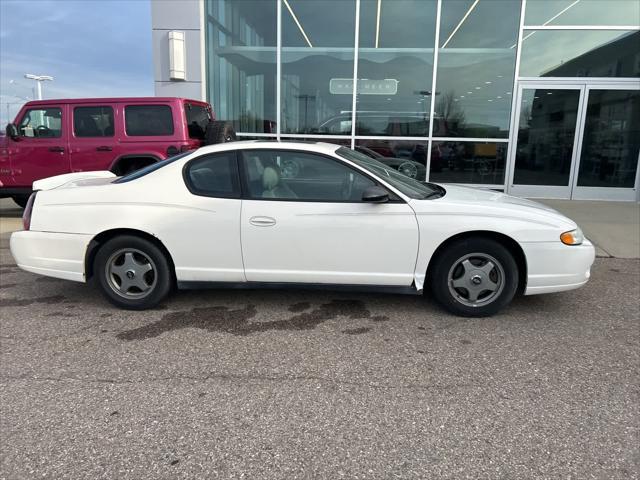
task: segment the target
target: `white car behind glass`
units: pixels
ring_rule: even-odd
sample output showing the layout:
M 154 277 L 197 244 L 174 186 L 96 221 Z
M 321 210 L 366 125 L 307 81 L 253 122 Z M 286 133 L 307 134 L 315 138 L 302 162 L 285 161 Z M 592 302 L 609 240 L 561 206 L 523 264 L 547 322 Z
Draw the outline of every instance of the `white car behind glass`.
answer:
M 483 316 L 500 311 L 518 292 L 527 295 L 577 289 L 588 281 L 595 250 L 573 221 L 541 204 L 492 191 L 419 182 L 399 174 L 396 170 L 350 149 L 332 144 L 252 141 L 214 145 L 173 157 L 121 178 L 109 172 L 79 172 L 37 181 L 24 216 L 25 229 L 11 235 L 11 251 L 19 267 L 30 272 L 81 282 L 94 281 L 112 303 L 123 308 L 142 309 L 153 307 L 166 297 L 172 288 L 216 287 L 315 286 L 420 294 L 428 288 L 441 304 L 456 315 Z

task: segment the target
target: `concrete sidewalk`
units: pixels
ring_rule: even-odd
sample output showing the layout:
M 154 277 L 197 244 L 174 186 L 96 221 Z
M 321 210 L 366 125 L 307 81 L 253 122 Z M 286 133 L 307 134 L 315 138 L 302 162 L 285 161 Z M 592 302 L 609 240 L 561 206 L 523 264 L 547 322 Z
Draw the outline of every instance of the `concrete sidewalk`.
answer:
M 597 247 L 597 255 L 603 257 L 630 258 L 640 258 L 640 204 L 633 202 L 573 201 L 567 200 L 542 200 L 537 200 L 561 212 L 578 223 L 586 235 Z M 23 228 L 20 218 L 22 211 L 9 199 L 0 199 L 0 234 Z
M 623 258 L 640 258 L 640 205 L 636 202 L 579 201 L 573 200 L 537 200 L 559 211 L 576 222 L 583 230 L 585 234 L 597 247 L 597 256 Z

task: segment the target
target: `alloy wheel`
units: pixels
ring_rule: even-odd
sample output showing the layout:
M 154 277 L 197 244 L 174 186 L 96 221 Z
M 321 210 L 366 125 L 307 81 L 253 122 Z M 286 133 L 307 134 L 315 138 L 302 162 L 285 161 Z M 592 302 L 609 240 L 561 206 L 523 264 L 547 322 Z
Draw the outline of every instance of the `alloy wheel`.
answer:
M 457 301 L 467 306 L 476 307 L 489 304 L 499 297 L 504 288 L 505 280 L 505 274 L 504 269 L 500 262 L 490 255 L 483 253 L 471 253 L 460 258 L 454 262 L 448 273 L 448 283 L 449 291 Z
M 105 274 L 108 285 L 116 294 L 124 298 L 131 299 L 140 299 L 149 295 L 155 287 L 157 282 L 157 269 L 152 259 L 147 254 L 137 249 L 128 248 L 121 249 L 113 253 L 106 262 Z

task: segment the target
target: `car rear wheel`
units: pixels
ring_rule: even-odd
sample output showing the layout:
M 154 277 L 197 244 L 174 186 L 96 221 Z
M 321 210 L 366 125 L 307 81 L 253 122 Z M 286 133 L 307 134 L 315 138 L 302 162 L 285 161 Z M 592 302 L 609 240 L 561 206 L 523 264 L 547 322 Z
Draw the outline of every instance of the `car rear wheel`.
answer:
M 449 246 L 435 259 L 430 274 L 431 289 L 436 300 L 451 312 L 457 315 L 469 317 L 480 317 L 493 315 L 511 302 L 517 290 L 518 284 L 518 267 L 511 253 L 500 243 L 487 238 L 470 238 L 457 241 Z
M 127 235 L 116 237 L 106 242 L 97 252 L 94 262 L 94 276 L 102 292 L 110 302 L 121 308 L 139 310 L 150 308 L 156 305 L 165 298 L 171 289 L 172 279 L 169 261 L 164 254 L 156 245 L 142 238 Z

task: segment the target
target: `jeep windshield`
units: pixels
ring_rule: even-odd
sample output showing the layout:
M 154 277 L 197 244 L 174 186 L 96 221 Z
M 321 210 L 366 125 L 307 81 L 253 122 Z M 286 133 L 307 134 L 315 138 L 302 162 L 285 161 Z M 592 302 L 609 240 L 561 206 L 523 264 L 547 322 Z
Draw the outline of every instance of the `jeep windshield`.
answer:
M 421 182 L 403 175 L 396 170 L 368 156 L 345 147 L 341 147 L 335 151 L 340 156 L 355 163 L 361 167 L 369 171 L 378 177 L 382 178 L 391 185 L 409 197 L 415 199 L 422 199 L 439 198 L 445 195 L 445 189 L 437 185 L 425 182 Z

